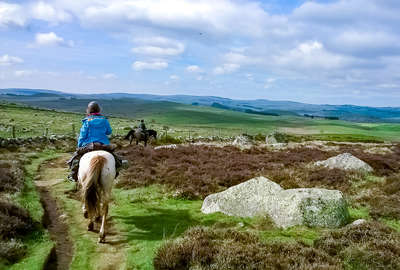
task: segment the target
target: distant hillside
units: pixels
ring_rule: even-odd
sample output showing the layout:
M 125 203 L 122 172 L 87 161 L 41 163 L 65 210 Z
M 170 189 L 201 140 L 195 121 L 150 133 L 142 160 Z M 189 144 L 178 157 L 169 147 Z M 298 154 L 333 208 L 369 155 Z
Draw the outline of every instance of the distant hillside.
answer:
M 76 111 L 88 100 L 96 99 L 101 100 L 110 100 L 104 104 L 106 109 L 108 103 L 116 104 L 116 100 L 120 100 L 118 108 L 112 108 L 112 112 L 122 116 L 126 116 L 135 113 L 141 114 L 144 110 L 152 109 L 147 106 L 153 106 L 157 112 L 161 112 L 165 109 L 171 106 L 177 106 L 178 103 L 190 105 L 195 105 L 208 106 L 227 110 L 238 111 L 251 114 L 270 115 L 291 115 L 319 117 L 327 119 L 337 119 L 358 122 L 400 122 L 400 108 L 396 107 L 372 107 L 348 105 L 318 105 L 287 101 L 274 101 L 262 99 L 252 100 L 236 100 L 225 98 L 209 96 L 171 95 L 166 96 L 160 95 L 118 93 L 106 94 L 73 94 L 56 91 L 41 89 L 25 89 L 12 88 L 8 89 L 0 89 L 0 99 L 9 101 L 26 103 L 30 105 L 72 111 Z M 75 102 L 70 102 L 71 98 Z

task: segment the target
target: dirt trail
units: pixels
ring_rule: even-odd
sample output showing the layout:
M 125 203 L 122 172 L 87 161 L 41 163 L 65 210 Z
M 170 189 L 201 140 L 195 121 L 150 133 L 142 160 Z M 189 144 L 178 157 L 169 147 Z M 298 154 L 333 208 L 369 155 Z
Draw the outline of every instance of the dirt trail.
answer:
M 86 228 L 87 224 L 87 220 L 83 217 L 78 201 L 78 194 L 66 189 L 65 180 L 67 173 L 67 169 L 65 163 L 69 156 L 65 154 L 58 158 L 44 163 L 40 167 L 39 174 L 36 178 L 35 183 L 41 195 L 41 200 L 45 210 L 44 223 L 51 234 L 52 240 L 56 242 L 56 246 L 49 258 L 49 261 L 45 269 L 69 269 L 72 260 L 74 255 L 76 245 L 75 241 L 79 241 L 79 238 L 84 236 L 90 239 L 96 246 L 94 254 L 91 253 L 92 269 L 99 269 L 103 270 L 124 268 L 126 250 L 128 247 L 123 233 L 118 231 L 113 224 L 112 217 L 109 216 L 107 223 L 107 235 L 105 244 L 97 244 L 99 225 L 95 226 L 95 232 L 88 232 Z M 74 207 L 65 208 L 65 200 Z M 78 231 L 80 235 L 71 235 L 71 230 Z M 111 203 L 110 207 L 114 207 Z

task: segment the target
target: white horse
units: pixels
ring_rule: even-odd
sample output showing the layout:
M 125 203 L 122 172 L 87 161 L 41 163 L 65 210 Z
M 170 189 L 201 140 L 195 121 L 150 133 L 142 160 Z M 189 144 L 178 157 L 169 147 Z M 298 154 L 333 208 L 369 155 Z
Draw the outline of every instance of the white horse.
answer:
M 82 194 L 83 210 L 85 218 L 89 218 L 88 231 L 92 231 L 94 228 L 94 222 L 97 217 L 101 217 L 102 219 L 99 235 L 99 243 L 105 243 L 105 225 L 108 212 L 108 206 L 110 199 L 113 182 L 116 175 L 115 162 L 113 155 L 105 151 L 101 150 L 99 151 L 94 151 L 84 154 L 81 159 L 79 164 L 78 181 L 79 184 L 82 188 Z

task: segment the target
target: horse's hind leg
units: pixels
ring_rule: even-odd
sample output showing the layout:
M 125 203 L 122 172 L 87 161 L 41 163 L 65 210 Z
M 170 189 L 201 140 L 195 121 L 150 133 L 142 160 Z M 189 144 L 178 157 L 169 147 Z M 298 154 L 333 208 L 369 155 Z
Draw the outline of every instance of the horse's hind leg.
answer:
M 94 229 L 94 222 L 91 218 L 87 227 L 88 232 L 89 231 L 93 231 Z
M 82 210 L 83 214 L 86 219 L 89 217 L 88 214 L 88 212 L 84 204 L 83 203 Z
M 108 203 L 105 203 L 103 209 L 102 223 L 101 225 L 99 239 L 99 243 L 105 243 L 105 225 L 107 217 L 108 211 Z

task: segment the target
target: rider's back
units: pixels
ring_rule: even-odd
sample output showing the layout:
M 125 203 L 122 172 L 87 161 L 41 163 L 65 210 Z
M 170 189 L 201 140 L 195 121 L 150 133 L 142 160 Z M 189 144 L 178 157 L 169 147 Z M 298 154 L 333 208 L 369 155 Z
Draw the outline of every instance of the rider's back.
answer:
M 82 147 L 90 143 L 94 142 L 98 142 L 106 145 L 110 144 L 109 140 L 107 136 L 111 134 L 112 130 L 108 121 L 103 115 L 97 114 L 91 114 L 82 120 L 82 126 L 79 137 L 78 142 L 78 147 Z

